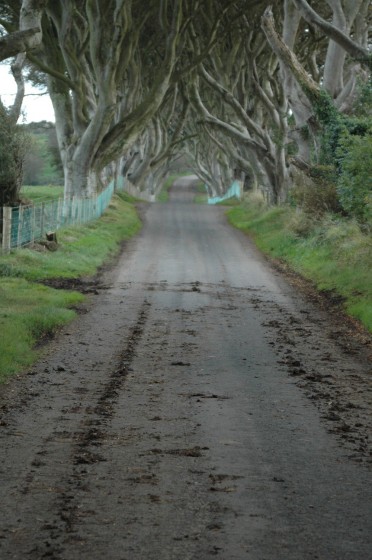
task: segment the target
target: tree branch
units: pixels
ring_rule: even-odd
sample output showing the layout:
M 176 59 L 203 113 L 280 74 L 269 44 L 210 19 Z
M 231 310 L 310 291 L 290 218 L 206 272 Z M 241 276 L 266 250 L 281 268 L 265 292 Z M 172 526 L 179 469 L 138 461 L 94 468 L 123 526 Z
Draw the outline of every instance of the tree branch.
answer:
M 271 47 L 274 52 L 283 63 L 293 74 L 295 78 L 307 96 L 314 99 L 320 97 L 320 87 L 305 70 L 294 53 L 284 42 L 276 30 L 272 10 L 270 5 L 265 11 L 262 17 L 261 26 Z
M 26 56 L 26 53 L 19 53 L 16 58 L 15 62 L 11 66 L 12 73 L 17 86 L 17 91 L 14 102 L 11 108 L 9 113 L 9 117 L 11 121 L 14 125 L 16 124 L 20 115 L 23 101 L 24 97 L 25 87 L 24 80 L 22 72 Z
M 313 10 L 306 0 L 291 0 L 300 12 L 304 19 L 309 23 L 315 25 L 331 39 L 340 45 L 352 58 L 371 69 L 372 65 L 372 55 L 368 50 L 354 42 L 353 40 L 342 31 L 329 22 L 325 20 Z
M 8 58 L 15 56 L 19 53 L 26 52 L 35 47 L 35 36 L 40 33 L 40 29 L 36 27 L 35 27 L 21 31 L 17 31 L 0 38 L 0 62 Z
M 75 84 L 66 76 L 64 74 L 45 64 L 39 58 L 35 56 L 28 52 L 27 56 L 28 60 L 34 64 L 42 72 L 62 82 L 68 86 L 71 90 L 75 90 Z

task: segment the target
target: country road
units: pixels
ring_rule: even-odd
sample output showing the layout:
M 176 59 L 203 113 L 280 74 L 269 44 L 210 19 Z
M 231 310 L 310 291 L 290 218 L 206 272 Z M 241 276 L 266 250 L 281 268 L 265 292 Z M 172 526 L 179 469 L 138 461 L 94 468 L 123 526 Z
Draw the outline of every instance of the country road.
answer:
M 84 312 L 51 342 L 42 361 L 0 389 L 0 560 L 208 560 L 367 560 L 372 558 L 370 421 L 371 415 L 371 376 L 363 345 L 349 337 L 347 327 L 331 319 L 260 256 L 248 238 L 228 225 L 222 208 L 193 204 L 192 180 L 179 179 L 167 204 L 153 204 L 145 210 L 143 232 L 128 243 L 115 267 L 100 276 Z

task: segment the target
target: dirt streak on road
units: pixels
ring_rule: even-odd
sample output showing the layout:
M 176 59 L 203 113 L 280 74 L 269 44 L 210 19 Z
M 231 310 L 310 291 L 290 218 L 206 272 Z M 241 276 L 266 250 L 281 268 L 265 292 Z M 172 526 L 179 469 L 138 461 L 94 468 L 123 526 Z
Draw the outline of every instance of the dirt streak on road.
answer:
M 51 343 L 47 356 L 31 370 L 0 389 L 0 559 L 98 560 L 203 560 L 215 556 L 223 560 L 365 560 L 372 557 L 370 449 L 369 445 L 371 381 L 364 349 L 346 339 L 343 325 L 335 325 L 266 263 L 244 236 L 227 225 L 221 208 L 194 205 L 187 178 L 174 188 L 169 204 L 153 204 L 147 211 L 143 231 L 125 250 L 117 266 L 103 277 L 96 296 L 92 295 L 88 310 Z

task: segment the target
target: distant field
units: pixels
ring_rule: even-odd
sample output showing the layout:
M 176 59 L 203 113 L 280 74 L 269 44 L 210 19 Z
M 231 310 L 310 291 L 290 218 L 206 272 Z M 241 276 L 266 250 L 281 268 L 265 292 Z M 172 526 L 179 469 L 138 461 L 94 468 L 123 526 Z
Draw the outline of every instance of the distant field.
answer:
M 63 186 L 23 186 L 20 193 L 23 200 L 29 200 L 33 202 L 40 202 L 54 200 L 63 197 Z

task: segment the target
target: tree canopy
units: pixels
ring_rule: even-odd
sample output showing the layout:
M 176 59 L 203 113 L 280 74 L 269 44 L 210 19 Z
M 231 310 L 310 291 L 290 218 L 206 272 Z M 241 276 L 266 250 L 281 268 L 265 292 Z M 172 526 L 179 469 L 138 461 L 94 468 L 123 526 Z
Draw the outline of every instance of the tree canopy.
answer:
M 347 145 L 345 134 L 371 135 L 370 115 L 357 114 L 358 100 L 371 86 L 370 26 L 372 18 L 370 0 L 282 0 L 271 3 L 267 0 L 91 0 L 4 0 L 0 9 L 0 23 L 4 28 L 0 40 L 0 60 L 15 55 L 14 72 L 19 87 L 18 106 L 11 111 L 14 119 L 22 96 L 23 75 L 47 85 L 55 111 L 57 136 L 64 171 L 66 195 L 90 196 L 111 174 L 120 173 L 142 188 L 155 189 L 164 177 L 171 162 L 181 154 L 186 155 L 190 166 L 207 185 L 211 194 L 222 194 L 234 178 L 240 178 L 252 188 L 261 188 L 272 203 L 284 201 L 298 172 L 314 178 L 324 163 L 324 153 L 333 155 L 332 166 L 339 169 L 339 147 Z

